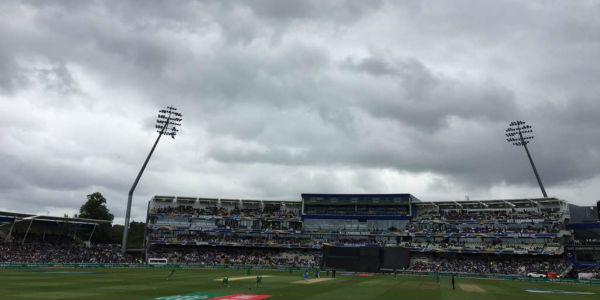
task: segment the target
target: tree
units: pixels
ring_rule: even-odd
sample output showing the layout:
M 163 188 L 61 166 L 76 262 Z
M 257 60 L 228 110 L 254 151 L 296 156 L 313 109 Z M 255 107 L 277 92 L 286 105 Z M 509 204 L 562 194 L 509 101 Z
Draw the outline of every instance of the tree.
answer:
M 81 206 L 80 211 L 79 217 L 82 218 L 92 219 L 105 220 L 113 221 L 114 217 L 106 206 L 107 201 L 101 193 L 95 191 L 95 193 L 87 195 L 87 199 L 86 203 Z
M 145 222 L 138 222 L 132 221 L 131 223 L 130 221 L 128 240 L 127 244 L 132 247 L 139 247 L 139 248 L 143 247 L 143 242 L 145 227 Z M 111 237 L 112 243 L 116 244 L 121 243 L 122 239 L 123 229 L 123 225 L 117 224 L 113 224 L 111 232 Z
M 113 221 L 114 217 L 110 212 L 106 205 L 107 201 L 101 193 L 97 192 L 87 195 L 87 201 L 81 206 L 80 211 L 79 217 L 89 219 L 104 220 Z M 92 241 L 96 243 L 111 243 L 111 223 L 107 224 L 102 224 L 97 227 L 92 237 Z
M 123 226 L 124 225 L 117 224 L 113 224 L 111 230 L 111 243 L 114 244 L 119 244 L 122 242 Z M 129 237 L 128 235 L 128 239 L 129 241 Z

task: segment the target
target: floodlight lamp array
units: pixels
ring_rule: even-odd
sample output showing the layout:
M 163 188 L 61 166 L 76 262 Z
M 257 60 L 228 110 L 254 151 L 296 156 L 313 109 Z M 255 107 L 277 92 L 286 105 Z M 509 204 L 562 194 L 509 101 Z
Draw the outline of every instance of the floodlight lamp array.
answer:
M 507 128 L 505 134 L 507 138 L 507 142 L 511 143 L 516 146 L 524 146 L 528 144 L 534 137 L 533 135 L 527 135 L 533 132 L 531 125 L 527 125 L 525 121 L 514 121 L 509 124 L 509 128 Z
M 157 120 L 155 127 L 156 127 L 158 133 L 170 136 L 174 139 L 176 135 L 179 131 L 178 127 L 181 126 L 182 114 L 176 111 L 177 110 L 174 106 L 169 106 L 165 109 L 160 109 Z

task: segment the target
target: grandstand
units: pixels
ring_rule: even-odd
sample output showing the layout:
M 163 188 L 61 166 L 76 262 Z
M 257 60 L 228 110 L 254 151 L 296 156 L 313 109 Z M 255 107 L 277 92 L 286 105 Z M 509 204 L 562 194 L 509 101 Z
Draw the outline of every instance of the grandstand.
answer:
M 328 232 L 340 232 L 344 233 L 355 232 L 381 232 L 396 228 L 404 227 L 411 217 L 411 204 L 420 200 L 409 194 L 302 194 L 302 211 L 303 227 L 305 231 Z
M 581 206 L 570 205 L 571 217 L 571 222 L 567 225 L 567 229 L 573 232 L 573 239 L 567 241 L 566 252 L 568 262 L 572 264 L 576 272 L 579 276 L 588 277 L 595 275 L 600 278 L 600 247 L 600 200 L 596 206 L 581 207 Z
M 91 240 L 98 226 L 105 224 L 110 225 L 110 221 L 79 218 L 75 218 L 28 214 L 2 211 L 0 215 L 0 263 L 114 263 L 135 262 L 134 257 L 122 255 L 114 245 L 92 245 Z
M 550 269 L 558 275 L 568 271 L 564 258 L 565 246 L 572 233 L 564 228 L 570 218 L 568 202 L 556 198 L 512 199 L 424 202 L 409 194 L 302 194 L 302 201 L 283 201 L 155 196 L 148 204 L 147 258 L 167 258 L 171 261 L 205 264 L 220 263 L 314 265 L 333 267 L 323 253 L 333 253 L 329 247 L 380 248 L 373 256 L 378 256 L 376 271 L 389 270 L 382 258 L 387 250 L 408 249 L 410 268 L 422 271 L 439 270 L 445 261 L 447 271 L 460 271 L 459 266 L 451 267 L 458 257 L 468 257 L 472 264 L 507 261 L 517 262 L 522 268 L 505 268 L 509 274 L 526 274 L 533 269 L 546 272 Z M 270 257 L 267 262 L 256 257 Z M 548 263 L 540 264 L 540 258 Z
M 521 199 L 474 201 L 430 202 L 415 203 L 416 215 L 413 219 L 407 231 L 411 233 L 412 239 L 405 245 L 418 251 L 511 254 L 536 254 L 559 255 L 565 251 L 558 239 L 570 234 L 564 227 L 565 222 L 569 220 L 569 210 L 566 202 L 555 198 L 543 198 L 539 199 Z
M 534 271 L 566 276 L 573 267 L 595 268 L 588 261 L 597 261 L 597 232 L 598 222 L 588 216 L 588 223 L 569 223 L 572 218 L 582 222 L 578 207 L 556 198 L 508 199 L 424 202 L 409 194 L 301 194 L 301 200 L 272 200 L 154 196 L 148 204 L 144 249 L 146 261 L 196 265 L 246 265 L 337 268 L 360 271 L 383 272 L 401 269 L 423 272 L 431 271 L 488 273 L 525 275 Z M 0 237 L 4 243 L 2 262 L 41 262 L 48 260 L 67 262 L 134 262 L 133 256 L 117 254 L 117 245 L 92 245 L 90 241 L 96 226 L 107 221 L 42 216 L 0 212 Z M 58 259 L 50 257 L 52 253 L 62 253 L 65 258 Z M 88 253 L 75 256 L 76 252 Z M 342 261 L 356 262 L 350 265 Z
M 16 242 L 22 244 L 29 242 L 55 243 L 70 242 L 70 241 L 89 242 L 93 235 L 97 226 L 101 224 L 110 224 L 110 221 L 79 218 L 60 217 L 28 214 L 0 211 L 0 225 L 6 228 L 0 232 L 0 240 L 7 243 Z
M 145 239 L 149 258 L 163 258 L 168 257 L 171 262 L 180 262 L 206 264 L 236 263 L 243 264 L 268 264 L 306 266 L 318 264 L 318 253 L 314 249 L 321 246 L 311 241 L 309 235 L 303 234 L 300 214 L 301 208 L 300 201 L 273 201 L 203 198 L 155 196 L 149 204 L 148 219 L 148 230 Z

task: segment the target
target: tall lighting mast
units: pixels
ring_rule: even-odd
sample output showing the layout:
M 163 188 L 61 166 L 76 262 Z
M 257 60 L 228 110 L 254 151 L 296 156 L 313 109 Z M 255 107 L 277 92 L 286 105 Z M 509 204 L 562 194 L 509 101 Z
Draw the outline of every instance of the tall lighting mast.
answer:
M 547 194 L 538 173 L 527 145 L 534 137 L 532 133 L 533 131 L 531 125 L 527 125 L 525 121 L 515 121 L 510 123 L 508 128 L 506 130 L 507 141 L 512 144 L 516 146 L 523 146 L 525 150 L 541 190 L 544 198 L 547 198 Z
M 159 134 L 134 182 L 128 193 L 128 198 L 122 241 L 122 253 L 126 252 L 128 232 L 129 226 L 131 207 L 133 194 L 138 183 L 160 139 L 162 135 L 172 136 L 173 140 L 179 130 L 177 129 L 181 124 L 182 118 L 182 114 L 178 112 L 176 108 L 169 105 L 167 108 L 159 111 L 158 118 L 155 126 Z

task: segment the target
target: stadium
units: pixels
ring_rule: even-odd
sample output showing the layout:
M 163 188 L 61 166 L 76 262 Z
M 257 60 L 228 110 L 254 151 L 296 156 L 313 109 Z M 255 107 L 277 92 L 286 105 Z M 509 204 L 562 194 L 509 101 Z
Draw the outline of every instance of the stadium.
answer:
M 594 78 L 600 78 L 600 0 L 573 1 L 265 0 L 143 0 L 42 1 L 6 0 L 0 4 L 0 300 L 83 299 L 121 300 L 398 299 L 557 299 L 600 299 L 600 86 Z
M 438 299 L 444 295 L 454 298 L 501 299 L 524 298 L 565 299 L 569 298 L 596 299 L 600 290 L 598 257 L 600 253 L 598 207 L 580 207 L 555 198 L 473 200 L 426 202 L 410 194 L 302 194 L 300 200 L 263 200 L 154 196 L 148 203 L 143 249 L 130 249 L 123 255 L 117 245 L 93 245 L 90 241 L 101 220 L 39 216 L 1 212 L 0 219 L 10 230 L 3 238 L 0 275 L 3 283 L 1 299 L 96 299 L 260 299 L 268 297 L 275 299 L 383 299 L 406 298 Z M 81 287 L 93 283 L 94 288 Z

